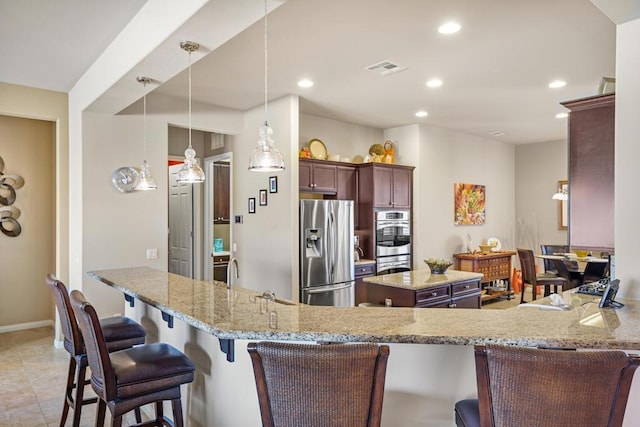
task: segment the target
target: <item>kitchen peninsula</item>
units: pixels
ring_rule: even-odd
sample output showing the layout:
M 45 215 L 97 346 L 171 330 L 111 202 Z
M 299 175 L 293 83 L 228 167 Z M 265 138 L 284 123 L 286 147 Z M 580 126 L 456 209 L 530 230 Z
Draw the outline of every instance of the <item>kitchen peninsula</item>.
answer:
M 278 300 L 265 300 L 262 295 L 248 289 L 236 288 L 229 290 L 223 283 L 200 281 L 145 267 L 88 272 L 88 275 L 124 293 L 130 301 L 136 300 L 160 310 L 167 318 L 174 317 L 221 340 L 243 339 L 313 341 L 472 345 L 488 343 L 529 346 L 576 348 L 640 349 L 640 301 L 624 300 L 624 309 L 598 308 L 598 298 L 566 291 L 563 296 L 572 309 L 564 311 L 540 310 L 536 308 L 516 308 L 505 310 L 438 310 L 419 308 L 354 308 L 313 306 Z

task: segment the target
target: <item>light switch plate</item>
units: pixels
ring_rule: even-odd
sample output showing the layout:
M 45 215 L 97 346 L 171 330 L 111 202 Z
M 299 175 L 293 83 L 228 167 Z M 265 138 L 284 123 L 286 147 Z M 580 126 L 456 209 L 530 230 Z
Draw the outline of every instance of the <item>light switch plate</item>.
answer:
M 153 248 L 151 249 L 147 249 L 146 252 L 146 258 L 149 259 L 157 259 L 158 255 L 157 252 L 157 248 Z

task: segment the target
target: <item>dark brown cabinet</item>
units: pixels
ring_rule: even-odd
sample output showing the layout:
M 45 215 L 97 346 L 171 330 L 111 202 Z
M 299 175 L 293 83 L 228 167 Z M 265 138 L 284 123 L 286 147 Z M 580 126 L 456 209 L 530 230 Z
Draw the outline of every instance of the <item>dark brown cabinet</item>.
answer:
M 299 191 L 306 192 L 310 192 L 328 194 L 337 194 L 337 165 L 323 161 L 305 160 L 299 159 Z
M 214 163 L 214 224 L 230 224 L 230 203 L 229 205 L 230 194 L 229 190 L 230 186 L 230 168 L 228 164 L 222 163 Z
M 561 103 L 570 110 L 568 142 L 569 146 L 569 218 L 568 229 L 569 243 L 572 248 L 610 251 L 614 249 L 614 183 L 615 165 L 614 154 L 615 102 L 615 94 L 607 94 Z
M 213 278 L 218 281 L 225 282 L 227 281 L 227 272 L 230 256 L 228 255 L 212 255 L 213 265 Z
M 472 279 L 416 290 L 365 282 L 360 283 L 360 288 L 356 288 L 356 296 L 371 303 L 385 305 L 385 300 L 390 299 L 393 307 L 440 308 L 481 308 L 481 288 L 480 279 Z
M 376 271 L 376 266 L 374 262 L 369 264 L 356 264 L 354 268 L 355 278 L 355 304 L 356 306 L 361 303 L 369 302 L 367 299 L 367 287 L 364 283 L 362 279 L 365 277 L 374 276 Z
M 410 209 L 412 204 L 412 185 L 413 167 L 398 165 L 390 165 L 375 163 L 372 163 L 360 166 L 358 182 L 360 201 L 374 208 L 397 208 Z
M 350 166 L 337 166 L 337 181 L 336 200 L 354 200 L 354 228 L 357 229 L 359 225 L 358 216 L 358 202 L 357 187 L 358 177 L 357 168 Z

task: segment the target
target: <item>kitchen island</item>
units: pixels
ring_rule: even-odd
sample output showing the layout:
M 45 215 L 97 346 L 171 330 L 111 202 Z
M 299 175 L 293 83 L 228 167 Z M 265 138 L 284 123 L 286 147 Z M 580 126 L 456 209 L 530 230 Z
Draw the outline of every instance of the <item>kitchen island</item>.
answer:
M 363 278 L 361 294 L 366 297 L 368 303 L 387 306 L 402 307 L 441 308 L 481 308 L 481 280 L 484 274 L 452 270 L 448 270 L 441 274 L 435 274 L 427 269 L 404 272 Z
M 223 283 L 193 280 L 158 270 L 143 267 L 89 272 L 89 276 L 109 285 L 112 292 L 123 292 L 135 305 L 126 307 L 126 314 L 138 321 L 148 330 L 147 342 L 168 342 L 184 351 L 196 364 L 196 379 L 185 391 L 185 417 L 191 425 L 211 425 L 245 427 L 260 425 L 260 415 L 251 363 L 246 348 L 248 341 L 265 340 L 356 342 L 389 343 L 391 351 L 387 369 L 382 419 L 382 426 L 455 426 L 452 407 L 456 401 L 474 396 L 476 392 L 475 369 L 472 344 L 486 343 L 577 348 L 640 349 L 640 301 L 620 300 L 626 304 L 622 309 L 598 309 L 597 298 L 565 291 L 564 299 L 573 306 L 568 311 L 545 311 L 534 308 L 516 308 L 505 310 L 450 310 L 422 308 L 343 308 L 310 306 L 278 300 L 268 301 L 255 291 L 239 288 L 228 291 Z M 640 410 L 628 404 L 624 427 L 634 426 L 633 420 L 640 419 Z M 219 350 L 219 339 L 236 348 L 235 363 L 228 363 L 228 355 Z M 633 384 L 630 400 L 640 399 L 640 385 Z M 164 322 L 174 317 L 173 329 Z M 95 282 L 86 286 L 105 286 Z M 547 298 L 535 302 L 549 303 Z
M 218 282 L 205 282 L 146 267 L 88 272 L 88 275 L 123 292 L 129 301 L 138 300 L 161 311 L 167 318 L 175 317 L 220 339 L 248 339 L 343 342 L 371 342 L 468 345 L 491 343 L 544 347 L 640 349 L 640 301 L 627 300 L 623 309 L 598 308 L 598 298 L 566 291 L 564 296 L 571 309 L 566 311 L 554 311 L 534 309 L 482 310 L 437 310 L 418 308 L 383 308 L 379 309 L 313 306 L 280 300 L 266 300 L 262 295 L 248 289 L 239 288 L 227 289 L 225 284 Z M 376 280 L 381 275 L 364 280 Z M 601 319 L 594 324 L 594 317 Z

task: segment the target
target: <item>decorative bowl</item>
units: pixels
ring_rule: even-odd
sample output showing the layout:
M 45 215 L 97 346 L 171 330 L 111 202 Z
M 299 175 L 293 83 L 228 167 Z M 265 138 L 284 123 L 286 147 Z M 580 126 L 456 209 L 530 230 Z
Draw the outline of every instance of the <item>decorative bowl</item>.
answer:
M 436 274 L 442 274 L 446 272 L 446 270 L 453 264 L 450 262 L 445 260 L 431 259 L 427 259 L 423 261 L 430 267 L 431 273 Z
M 479 245 L 480 249 L 483 254 L 488 254 L 492 252 L 493 247 L 494 246 L 486 244 L 488 245 Z
M 589 252 L 588 250 L 576 250 L 574 251 L 578 258 L 584 258 L 588 256 Z

